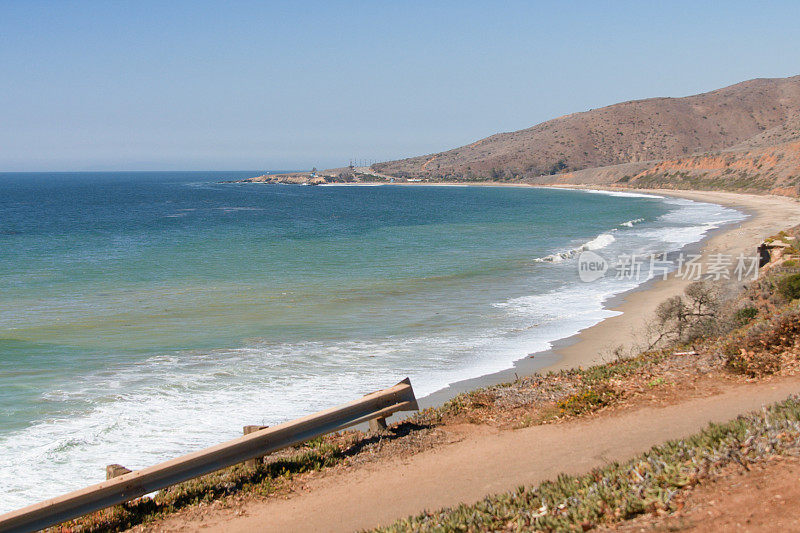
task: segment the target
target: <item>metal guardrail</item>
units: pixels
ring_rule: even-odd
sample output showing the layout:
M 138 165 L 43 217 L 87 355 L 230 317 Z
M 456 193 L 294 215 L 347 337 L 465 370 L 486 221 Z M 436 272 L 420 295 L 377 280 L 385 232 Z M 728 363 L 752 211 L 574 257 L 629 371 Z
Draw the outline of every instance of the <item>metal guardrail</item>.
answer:
M 253 432 L 247 435 L 140 470 L 131 472 L 85 488 L 14 511 L 0 516 L 0 532 L 28 532 L 45 528 L 212 472 L 361 423 L 377 419 L 384 419 L 395 412 L 417 410 L 418 406 L 410 381 L 408 377 L 395 386 L 369 394 L 360 399 L 285 423 Z

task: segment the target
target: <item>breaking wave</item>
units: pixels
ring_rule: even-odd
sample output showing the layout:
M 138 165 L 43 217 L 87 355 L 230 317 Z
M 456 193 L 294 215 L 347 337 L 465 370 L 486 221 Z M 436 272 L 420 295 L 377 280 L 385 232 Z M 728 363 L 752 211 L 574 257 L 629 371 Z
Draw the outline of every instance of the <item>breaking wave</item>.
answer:
M 614 242 L 616 239 L 611 233 L 603 233 L 591 240 L 578 247 L 563 252 L 551 254 L 541 258 L 534 259 L 534 262 L 545 262 L 558 263 L 576 256 L 582 252 L 588 250 L 598 250 L 603 248 Z
M 637 224 L 644 221 L 646 219 L 642 218 L 640 218 L 636 219 L 630 220 L 620 224 L 620 226 L 627 227 L 633 227 L 634 224 Z

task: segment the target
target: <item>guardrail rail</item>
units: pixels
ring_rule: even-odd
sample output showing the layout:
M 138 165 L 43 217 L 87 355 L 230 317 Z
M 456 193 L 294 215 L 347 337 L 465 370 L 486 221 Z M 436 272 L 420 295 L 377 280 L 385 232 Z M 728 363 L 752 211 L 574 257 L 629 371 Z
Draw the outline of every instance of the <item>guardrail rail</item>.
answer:
M 0 532 L 25 532 L 39 530 L 117 504 L 134 499 L 152 492 L 310 440 L 325 434 L 338 431 L 364 422 L 378 421 L 377 427 L 385 427 L 381 422 L 395 412 L 417 410 L 418 406 L 410 381 L 407 377 L 395 386 L 369 394 L 360 399 L 285 423 L 255 431 L 244 436 L 143 469 L 123 474 L 103 482 L 38 503 L 0 516 Z

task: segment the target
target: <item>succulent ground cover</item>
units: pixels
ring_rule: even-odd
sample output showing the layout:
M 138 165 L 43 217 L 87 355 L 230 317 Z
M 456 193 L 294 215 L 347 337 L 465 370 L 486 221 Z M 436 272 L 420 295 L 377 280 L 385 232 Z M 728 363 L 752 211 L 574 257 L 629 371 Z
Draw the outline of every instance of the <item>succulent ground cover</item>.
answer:
M 632 518 L 647 513 L 663 513 L 676 509 L 676 495 L 732 465 L 749 470 L 752 464 L 765 461 L 781 455 L 800 456 L 800 398 L 792 397 L 763 411 L 742 416 L 725 424 L 711 426 L 690 438 L 665 443 L 628 462 L 606 466 L 583 475 L 564 475 L 535 487 L 521 487 L 514 492 L 490 496 L 477 503 L 418 515 L 377 530 L 383 532 L 422 531 L 584 531 Z

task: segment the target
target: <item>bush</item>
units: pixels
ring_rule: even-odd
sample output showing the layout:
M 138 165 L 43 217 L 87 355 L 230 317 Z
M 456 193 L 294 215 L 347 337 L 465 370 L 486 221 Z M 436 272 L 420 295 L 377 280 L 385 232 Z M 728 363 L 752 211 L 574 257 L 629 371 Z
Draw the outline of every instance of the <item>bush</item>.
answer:
M 794 274 L 783 277 L 779 280 L 777 285 L 778 291 L 784 298 L 791 301 L 800 298 L 800 274 Z
M 753 319 L 758 315 L 758 309 L 754 307 L 744 307 L 739 309 L 735 312 L 734 317 L 735 321 L 740 324 L 745 324 L 749 322 Z
M 558 173 L 566 169 L 568 165 L 567 165 L 565 160 L 564 159 L 560 159 L 552 166 L 549 172 L 550 176 Z
M 800 344 L 800 309 L 794 308 L 767 322 L 756 323 L 743 334 L 736 336 L 725 343 L 722 350 L 728 368 L 735 372 L 755 377 L 780 371 L 783 357 L 796 357 L 798 344 Z
M 780 355 L 772 352 L 761 352 L 739 347 L 735 344 L 727 344 L 725 351 L 727 368 L 736 373 L 745 375 L 749 377 L 758 377 L 773 374 L 781 370 L 781 366 Z
M 722 302 L 722 298 L 717 287 L 710 283 L 702 281 L 698 281 L 687 286 L 684 292 L 684 296 L 674 296 L 660 303 L 656 309 L 654 325 L 657 338 L 649 347 L 653 348 L 658 345 L 680 343 L 687 344 L 701 338 L 719 333 L 721 326 L 719 319 Z
M 607 385 L 604 384 L 593 387 L 589 387 L 558 402 L 557 405 L 563 414 L 574 416 L 593 411 L 613 403 L 621 396 L 619 392 Z

